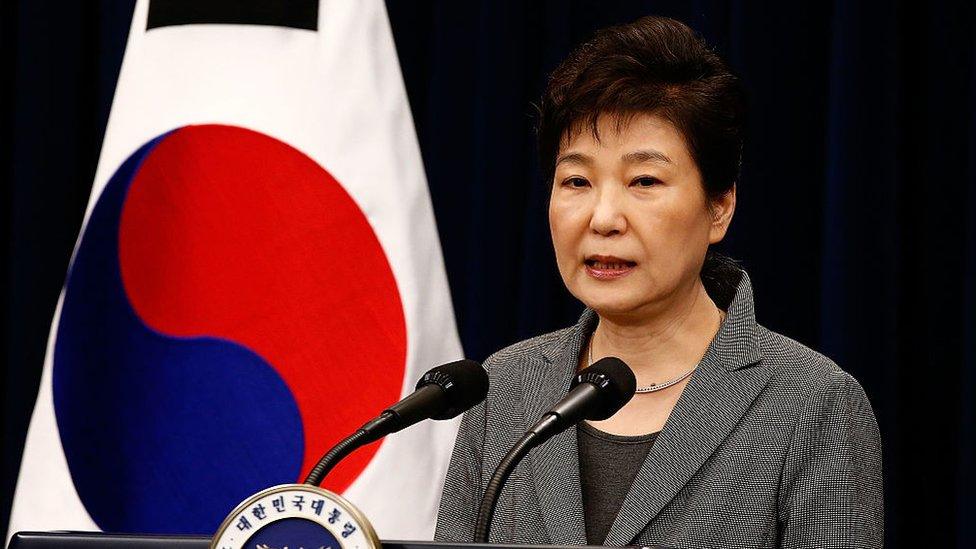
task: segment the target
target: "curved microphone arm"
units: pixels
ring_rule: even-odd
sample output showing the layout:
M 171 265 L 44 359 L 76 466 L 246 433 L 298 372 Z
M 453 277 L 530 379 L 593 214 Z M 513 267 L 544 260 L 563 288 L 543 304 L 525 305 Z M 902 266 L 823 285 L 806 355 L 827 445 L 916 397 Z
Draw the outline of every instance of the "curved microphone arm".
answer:
M 539 421 L 526 432 L 500 462 L 486 487 L 481 503 L 473 539 L 474 543 L 487 543 L 489 530 L 501 490 L 512 470 L 531 449 L 584 419 L 601 420 L 611 417 L 633 397 L 636 387 L 636 379 L 630 368 L 620 359 L 613 357 L 605 357 L 581 371 L 576 377 L 567 395 L 546 412 Z
M 311 470 L 304 483 L 318 486 L 324 478 L 340 461 L 358 448 L 427 419 L 443 420 L 453 418 L 484 400 L 488 390 L 488 375 L 478 362 L 464 359 L 433 368 L 423 375 L 413 392 L 385 410 L 377 417 L 369 421 L 329 450 Z
M 560 431 L 552 427 L 561 420 L 557 415 L 547 414 L 531 429 L 525 433 L 500 462 L 489 482 L 482 498 L 473 539 L 474 543 L 487 543 L 489 531 L 501 490 L 514 468 L 531 449 L 544 442 Z
M 325 454 L 313 468 L 305 479 L 304 484 L 319 486 L 327 474 L 343 459 L 355 450 L 380 438 L 386 433 L 383 429 L 376 429 L 395 419 L 396 415 L 388 410 L 375 419 L 363 425 L 352 434 L 341 441 Z

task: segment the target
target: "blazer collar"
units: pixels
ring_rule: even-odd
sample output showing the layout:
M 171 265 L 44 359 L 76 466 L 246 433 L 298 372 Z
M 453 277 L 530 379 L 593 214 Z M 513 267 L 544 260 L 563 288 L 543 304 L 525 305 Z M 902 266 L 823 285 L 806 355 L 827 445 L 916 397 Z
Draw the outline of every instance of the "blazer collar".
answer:
M 768 380 L 770 373 L 767 368 L 747 368 L 761 361 L 751 286 L 748 275 L 743 271 L 733 297 L 728 305 L 726 318 L 688 383 L 636 477 L 608 534 L 605 545 L 628 545 L 678 492 L 729 434 Z M 529 455 L 543 518 L 552 543 L 559 545 L 586 545 L 576 429 L 569 429 L 534 450 Z M 586 309 L 576 325 L 569 329 L 552 345 L 541 350 L 547 365 L 523 369 L 525 395 L 525 430 L 567 393 L 582 350 L 599 319 L 592 310 Z

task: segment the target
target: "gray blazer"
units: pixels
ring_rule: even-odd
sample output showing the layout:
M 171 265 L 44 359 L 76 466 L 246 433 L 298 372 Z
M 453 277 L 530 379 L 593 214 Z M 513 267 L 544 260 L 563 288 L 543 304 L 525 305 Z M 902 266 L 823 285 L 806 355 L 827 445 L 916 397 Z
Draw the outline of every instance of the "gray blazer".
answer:
M 605 541 L 606 546 L 657 545 L 679 548 L 733 547 L 832 548 L 875 548 L 883 546 L 883 509 L 880 435 L 870 403 L 858 382 L 825 357 L 756 323 L 750 281 L 744 272 L 727 309 L 727 317 L 679 399 L 626 496 Z M 471 542 L 480 500 L 488 479 L 502 458 L 526 429 L 567 392 L 582 349 L 598 318 L 588 310 L 575 326 L 515 344 L 496 353 L 485 362 L 491 379 L 487 401 L 464 414 L 443 490 L 435 540 Z M 501 495 L 491 529 L 490 541 L 535 544 L 585 545 L 585 526 L 580 484 L 576 429 L 570 429 L 532 451 L 513 472 Z

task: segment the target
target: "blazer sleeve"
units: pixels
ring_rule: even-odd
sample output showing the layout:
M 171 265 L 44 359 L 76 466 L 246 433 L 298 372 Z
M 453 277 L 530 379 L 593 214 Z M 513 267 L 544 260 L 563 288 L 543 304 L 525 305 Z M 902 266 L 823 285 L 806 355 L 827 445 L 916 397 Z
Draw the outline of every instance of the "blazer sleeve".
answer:
M 482 402 L 463 415 L 448 468 L 439 508 L 434 537 L 435 541 L 442 541 L 472 543 L 481 497 L 483 452 L 485 432 L 486 402 Z
M 779 510 L 780 542 L 782 548 L 883 548 L 883 499 L 881 442 L 878 426 L 871 406 L 861 385 L 847 373 L 838 370 L 827 375 L 822 384 L 812 391 L 797 422 L 785 463 L 781 483 Z

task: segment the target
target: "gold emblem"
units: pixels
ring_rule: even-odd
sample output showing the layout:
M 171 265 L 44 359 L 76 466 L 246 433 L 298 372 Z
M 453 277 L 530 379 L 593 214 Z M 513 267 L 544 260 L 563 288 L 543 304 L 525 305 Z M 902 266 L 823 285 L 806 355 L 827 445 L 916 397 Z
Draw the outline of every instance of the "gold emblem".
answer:
M 309 484 L 287 484 L 269 488 L 250 497 L 237 506 L 225 519 L 211 541 L 211 549 L 330 549 L 381 549 L 381 544 L 372 526 L 363 514 L 346 499 L 327 490 Z

